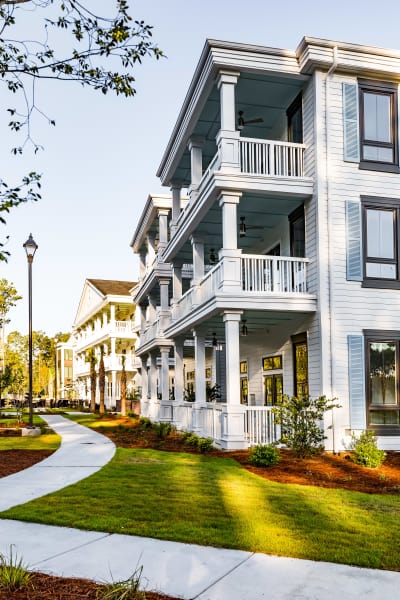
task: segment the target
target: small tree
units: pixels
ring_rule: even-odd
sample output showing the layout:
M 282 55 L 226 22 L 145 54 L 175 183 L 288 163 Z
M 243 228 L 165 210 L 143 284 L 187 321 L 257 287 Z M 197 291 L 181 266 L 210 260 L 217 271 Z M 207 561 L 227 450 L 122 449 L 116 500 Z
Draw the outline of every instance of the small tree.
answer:
M 98 374 L 99 386 L 99 394 L 100 398 L 99 411 L 100 414 L 104 414 L 105 410 L 105 378 L 104 355 L 104 349 L 102 345 L 100 348 L 100 353 L 99 370 Z
M 282 432 L 280 442 L 293 450 L 298 457 L 305 457 L 319 453 L 323 448 L 323 440 L 327 438 L 324 433 L 323 424 L 324 414 L 336 407 L 341 407 L 335 401 L 335 399 L 330 400 L 323 396 L 313 399 L 307 396 L 300 398 L 284 395 L 274 408 L 272 409 L 275 416 L 275 422 L 281 425 Z
M 121 413 L 124 417 L 126 414 L 126 408 L 127 386 L 127 379 L 125 367 L 126 356 L 122 354 L 122 366 L 120 386 L 121 411 Z
M 15 306 L 17 301 L 23 298 L 18 293 L 14 285 L 4 278 L 0 279 L 0 318 L 1 340 L 1 362 L 2 370 L 5 371 L 5 326 L 10 320 L 6 317 L 11 308 Z

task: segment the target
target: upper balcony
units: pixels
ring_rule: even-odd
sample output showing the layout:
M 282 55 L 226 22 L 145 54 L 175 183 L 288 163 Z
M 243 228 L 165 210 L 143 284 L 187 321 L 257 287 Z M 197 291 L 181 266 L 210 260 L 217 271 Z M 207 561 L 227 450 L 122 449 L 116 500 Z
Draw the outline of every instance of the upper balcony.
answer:
M 118 321 L 110 322 L 97 328 L 84 330 L 81 333 L 77 338 L 76 348 L 76 352 L 81 352 L 94 345 L 105 341 L 111 338 L 130 339 L 135 337 L 134 329 L 136 325 L 130 320 L 128 321 Z
M 227 309 L 246 310 L 250 309 L 264 311 L 310 313 L 316 311 L 316 297 L 308 292 L 307 277 L 307 268 L 309 260 L 305 258 L 242 254 L 231 255 L 223 257 L 201 280 L 184 294 L 173 307 L 171 325 L 166 328 L 165 335 L 172 337 L 210 316 L 217 311 Z

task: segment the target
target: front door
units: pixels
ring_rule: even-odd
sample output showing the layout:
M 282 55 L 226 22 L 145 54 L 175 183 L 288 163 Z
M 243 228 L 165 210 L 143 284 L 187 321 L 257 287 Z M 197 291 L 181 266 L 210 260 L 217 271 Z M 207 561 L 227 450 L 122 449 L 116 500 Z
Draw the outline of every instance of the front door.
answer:
M 274 406 L 282 399 L 283 391 L 283 378 L 282 374 L 273 374 L 264 376 L 264 404 L 267 406 Z

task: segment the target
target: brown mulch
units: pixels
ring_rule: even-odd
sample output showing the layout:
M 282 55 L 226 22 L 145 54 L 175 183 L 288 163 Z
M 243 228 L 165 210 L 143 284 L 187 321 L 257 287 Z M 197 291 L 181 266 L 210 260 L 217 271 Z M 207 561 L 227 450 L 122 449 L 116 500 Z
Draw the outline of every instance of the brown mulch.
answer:
M 0 589 L 0 600 L 96 600 L 96 593 L 102 586 L 90 580 L 58 577 L 34 572 L 31 580 L 32 586 L 11 592 Z M 145 592 L 146 600 L 178 600 L 180 599 L 153 592 Z
M 277 465 L 267 468 L 258 468 L 249 464 L 249 450 L 227 452 L 214 450 L 207 455 L 235 459 L 245 468 L 259 476 L 276 482 L 315 486 L 329 488 L 336 488 L 369 493 L 392 494 L 400 494 L 400 452 L 388 452 L 384 463 L 379 469 L 370 469 L 359 466 L 352 462 L 349 452 L 342 452 L 336 455 L 326 453 L 307 459 L 299 459 L 287 450 L 280 450 L 281 460 Z M 96 591 L 101 587 L 92 581 L 79 579 L 55 577 L 39 573 L 33 573 L 34 588 L 11 593 L 0 589 L 0 600 L 96 600 Z M 116 427 L 111 430 L 107 427 L 97 428 L 99 432 L 109 437 L 118 447 L 133 448 L 150 448 L 173 452 L 187 452 L 198 453 L 197 449 L 184 444 L 178 433 L 173 433 L 162 439 L 151 429 L 144 429 L 138 426 L 138 422 L 121 418 L 115 418 Z M 51 451 L 5 450 L 0 452 L 0 478 L 26 468 L 50 455 Z M 146 592 L 146 600 L 176 600 L 178 599 L 153 592 Z M 130 427 L 124 427 L 128 422 Z

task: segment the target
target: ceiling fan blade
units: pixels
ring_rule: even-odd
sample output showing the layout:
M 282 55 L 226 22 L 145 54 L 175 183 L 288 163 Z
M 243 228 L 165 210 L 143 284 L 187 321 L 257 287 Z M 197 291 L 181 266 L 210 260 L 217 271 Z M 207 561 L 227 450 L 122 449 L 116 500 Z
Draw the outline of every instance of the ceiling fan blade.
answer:
M 249 225 L 246 226 L 247 230 L 263 230 L 264 228 L 264 226 L 247 226 Z
M 263 118 L 259 117 L 257 118 L 256 118 L 244 121 L 244 125 L 246 125 L 256 123 L 260 123 L 264 122 Z

